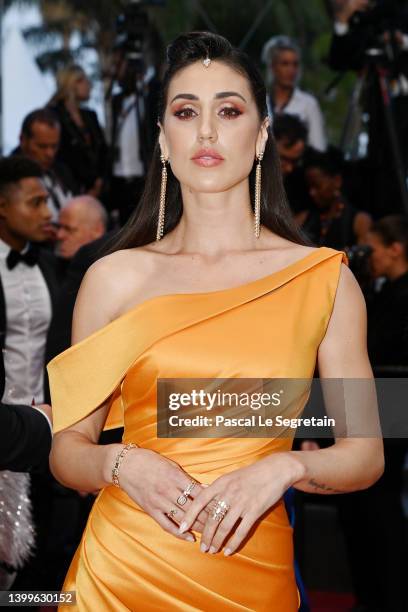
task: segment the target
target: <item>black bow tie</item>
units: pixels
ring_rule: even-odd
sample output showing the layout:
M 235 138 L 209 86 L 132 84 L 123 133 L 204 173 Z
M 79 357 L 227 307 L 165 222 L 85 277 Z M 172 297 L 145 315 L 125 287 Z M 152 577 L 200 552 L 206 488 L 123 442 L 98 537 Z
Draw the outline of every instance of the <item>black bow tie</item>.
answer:
M 21 253 L 17 250 L 11 249 L 7 257 L 6 262 L 8 269 L 11 270 L 15 268 L 20 261 L 31 267 L 35 265 L 38 261 L 38 251 L 37 247 L 31 245 L 26 253 Z

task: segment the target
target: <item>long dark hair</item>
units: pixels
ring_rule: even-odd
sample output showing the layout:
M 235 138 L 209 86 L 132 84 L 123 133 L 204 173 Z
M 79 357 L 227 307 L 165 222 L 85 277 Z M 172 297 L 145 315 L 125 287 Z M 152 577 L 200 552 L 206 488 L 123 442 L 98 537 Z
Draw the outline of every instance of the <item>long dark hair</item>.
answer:
M 261 121 L 267 117 L 266 89 L 261 74 L 246 54 L 232 46 L 227 39 L 219 35 L 207 32 L 190 32 L 177 37 L 167 48 L 167 69 L 164 75 L 158 109 L 158 119 L 162 123 L 165 112 L 169 83 L 178 72 L 188 66 L 207 57 L 223 62 L 247 78 L 258 109 L 259 117 Z M 304 235 L 295 223 L 285 195 L 280 168 L 280 162 L 272 132 L 270 128 L 262 162 L 261 223 L 278 235 L 295 243 L 306 245 L 312 244 Z M 108 247 L 108 252 L 145 245 L 155 241 L 158 221 L 161 174 L 160 146 L 157 140 L 150 166 L 147 173 L 145 187 L 139 203 L 132 215 Z M 168 175 L 164 235 L 176 227 L 181 217 L 183 208 L 180 184 L 168 166 Z M 250 188 L 253 209 L 254 205 L 253 197 L 255 178 L 255 163 L 249 176 Z

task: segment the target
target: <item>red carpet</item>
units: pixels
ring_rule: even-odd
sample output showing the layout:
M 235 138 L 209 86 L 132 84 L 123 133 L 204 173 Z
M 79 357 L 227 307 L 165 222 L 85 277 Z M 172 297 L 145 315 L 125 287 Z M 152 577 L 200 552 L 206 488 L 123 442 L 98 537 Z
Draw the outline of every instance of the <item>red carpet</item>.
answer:
M 350 594 L 340 593 L 312 592 L 308 593 L 312 612 L 348 612 L 354 604 L 354 597 Z

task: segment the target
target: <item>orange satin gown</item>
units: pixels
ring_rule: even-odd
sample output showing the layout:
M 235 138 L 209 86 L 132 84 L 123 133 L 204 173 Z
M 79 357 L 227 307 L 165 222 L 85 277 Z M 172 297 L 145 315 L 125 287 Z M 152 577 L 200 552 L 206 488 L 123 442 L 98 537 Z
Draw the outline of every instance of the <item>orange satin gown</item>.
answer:
M 104 428 L 124 425 L 124 440 L 158 452 L 178 463 L 188 474 L 202 483 L 210 483 L 221 475 L 250 464 L 273 452 L 291 450 L 291 438 L 224 438 L 218 439 L 156 438 L 156 378 L 313 378 L 318 348 L 325 334 L 333 306 L 342 262 L 348 263 L 345 253 L 326 247 L 320 247 L 284 269 L 238 287 L 205 293 L 163 295 L 149 299 L 54 358 L 48 366 L 54 415 L 54 431 L 58 432 L 87 416 L 110 397 L 113 405 Z M 77 604 L 66 611 L 109 612 L 136 611 L 293 612 L 298 610 L 299 601 L 294 572 L 292 531 L 282 499 L 260 520 L 238 552 L 226 558 L 221 551 L 215 554 L 201 553 L 199 533 L 194 543 L 184 542 L 167 533 L 121 489 L 109 485 L 99 493 L 89 517 L 82 539 L 70 566 L 62 590 L 76 590 Z

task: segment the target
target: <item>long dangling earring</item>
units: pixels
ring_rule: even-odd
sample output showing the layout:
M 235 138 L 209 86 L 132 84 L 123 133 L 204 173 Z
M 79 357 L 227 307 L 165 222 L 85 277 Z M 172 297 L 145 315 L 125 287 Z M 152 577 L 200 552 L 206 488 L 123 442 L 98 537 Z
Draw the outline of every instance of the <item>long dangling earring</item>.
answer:
M 160 158 L 162 163 L 161 181 L 160 202 L 158 220 L 156 238 L 156 242 L 162 238 L 164 230 L 165 210 L 166 191 L 167 181 L 167 173 L 166 160 L 163 153 Z
M 261 198 L 261 162 L 263 157 L 263 153 L 260 153 L 257 158 L 256 174 L 255 179 L 255 191 L 254 214 L 254 229 L 255 237 L 259 239 L 260 233 L 260 220 Z

